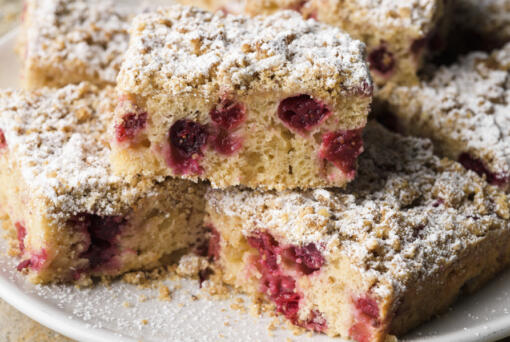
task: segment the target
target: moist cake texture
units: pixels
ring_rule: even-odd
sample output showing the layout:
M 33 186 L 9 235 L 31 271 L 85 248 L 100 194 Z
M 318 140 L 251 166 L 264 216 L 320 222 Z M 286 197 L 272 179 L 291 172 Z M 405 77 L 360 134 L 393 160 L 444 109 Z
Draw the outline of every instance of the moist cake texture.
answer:
M 390 111 L 395 117 L 394 128 L 408 134 L 428 137 L 433 141 L 438 152 L 446 156 L 459 161 L 466 167 L 486 177 L 489 182 L 499 186 L 503 189 L 509 189 L 510 177 L 510 80 L 508 72 L 510 68 L 510 43 L 492 53 L 474 52 L 462 58 L 456 63 L 450 66 L 437 68 L 430 80 L 424 80 L 419 86 L 409 87 L 395 87 L 388 99 Z
M 372 94 L 372 85 L 365 59 L 364 45 L 335 28 L 312 21 L 305 21 L 295 12 L 285 11 L 269 17 L 249 18 L 218 13 L 214 14 L 193 7 L 174 6 L 138 16 L 133 21 L 130 44 L 120 71 L 117 87 L 122 94 L 116 111 L 112 163 L 116 174 L 130 177 L 141 174 L 147 177 L 172 175 L 193 180 L 206 179 L 215 187 L 239 185 L 272 189 L 325 186 L 342 186 L 355 177 L 357 156 L 362 152 L 361 130 L 365 126 Z
M 114 90 L 110 87 L 101 91 L 86 82 L 56 90 L 44 89 L 32 92 L 4 90 L 0 92 L 0 179 L 0 214 L 9 221 L 5 225 L 21 260 L 17 270 L 28 272 L 33 282 L 73 282 L 84 283 L 92 276 L 114 276 L 130 270 L 147 269 L 160 265 L 165 256 L 200 242 L 202 235 L 203 201 L 204 186 L 178 179 L 162 179 L 151 181 L 138 178 L 129 183 L 111 173 L 109 161 L 110 150 L 106 132 L 114 106 Z
M 222 0 L 214 1 L 180 0 L 183 2 L 205 7 L 210 10 L 236 10 L 240 8 L 250 15 L 270 14 L 283 9 L 289 9 L 299 12 L 306 18 L 314 19 L 341 28 L 354 37 L 361 40 L 367 44 L 368 58 L 373 77 L 377 84 L 381 86 L 388 82 L 408 84 L 417 83 L 416 73 L 421 68 L 426 56 L 430 54 L 435 54 L 444 48 L 446 35 L 449 23 L 449 1 L 435 0 L 405 0 L 401 1 L 389 0 L 258 0 L 232 1 L 235 5 L 226 6 Z
M 21 54 L 23 59 L 23 65 L 22 74 L 24 87 L 31 89 L 47 86 L 52 87 L 60 87 L 68 84 L 86 81 L 102 86 L 115 84 L 116 77 L 120 68 L 122 57 L 128 46 L 129 14 L 117 8 L 114 2 L 95 0 L 26 0 L 23 18 L 23 31 L 20 43 Z
M 275 304 L 277 311 L 287 317 L 292 323 L 308 329 L 361 342 L 384 341 L 389 333 L 400 335 L 447 308 L 459 294 L 476 289 L 510 262 L 510 201 L 506 194 L 488 184 L 474 172 L 466 170 L 457 162 L 435 157 L 430 140 L 402 136 L 388 131 L 375 123 L 369 123 L 365 132 L 366 150 L 360 158 L 359 176 L 344 189 L 318 189 L 307 191 L 264 192 L 245 189 L 209 190 L 206 196 L 209 227 L 217 232 L 219 238 L 215 248 L 218 264 L 222 269 L 224 281 L 250 294 L 264 297 Z

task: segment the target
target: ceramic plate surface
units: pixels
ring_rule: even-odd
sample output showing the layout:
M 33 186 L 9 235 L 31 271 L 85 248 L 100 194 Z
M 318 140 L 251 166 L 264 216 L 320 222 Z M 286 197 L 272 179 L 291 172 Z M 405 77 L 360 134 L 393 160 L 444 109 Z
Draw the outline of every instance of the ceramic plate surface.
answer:
M 319 335 L 311 337 L 307 335 L 295 336 L 289 331 L 278 329 L 269 334 L 268 327 L 273 318 L 268 316 L 258 317 L 232 309 L 231 305 L 237 302 L 239 297 L 235 297 L 230 300 L 210 300 L 198 287 L 198 281 L 165 281 L 172 293 L 172 301 L 158 301 L 158 289 L 142 289 L 120 282 L 115 282 L 109 287 L 100 286 L 79 290 L 72 286 L 35 286 L 26 282 L 15 270 L 16 261 L 6 256 L 6 242 L 0 239 L 0 297 L 27 315 L 44 325 L 76 340 L 89 342 L 170 341 L 281 341 L 288 337 L 293 341 L 333 342 L 341 340 Z M 408 341 L 446 342 L 459 341 L 494 341 L 510 335 L 510 272 L 506 272 L 475 295 L 459 302 L 444 315 L 421 327 L 403 340 Z M 13 50 L 15 42 L 16 32 L 12 32 L 0 39 L 0 88 L 19 88 L 19 61 Z M 249 310 L 249 302 L 244 298 L 244 306 Z

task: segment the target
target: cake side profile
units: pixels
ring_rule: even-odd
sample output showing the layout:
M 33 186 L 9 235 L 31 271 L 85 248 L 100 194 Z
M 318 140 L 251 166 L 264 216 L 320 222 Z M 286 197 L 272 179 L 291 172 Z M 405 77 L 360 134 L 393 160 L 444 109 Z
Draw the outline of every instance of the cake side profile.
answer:
M 506 46 L 489 54 L 481 52 L 474 52 L 462 58 L 456 63 L 450 66 L 437 68 L 430 80 L 423 81 L 418 87 L 396 87 L 388 97 L 389 112 L 383 115 L 395 115 L 393 127 L 403 133 L 431 138 L 438 153 L 458 161 L 466 167 L 486 177 L 489 182 L 508 190 L 510 183 L 510 95 L 508 70 L 510 70 L 510 43 Z
M 360 170 L 357 179 L 345 189 L 319 189 L 307 191 L 263 192 L 246 189 L 209 190 L 206 196 L 208 217 L 206 221 L 218 237 L 212 247 L 225 282 L 243 291 L 274 303 L 276 310 L 294 324 L 307 329 L 361 342 L 384 341 L 389 334 L 400 335 L 447 308 L 461 293 L 474 291 L 510 262 L 510 201 L 506 194 L 489 185 L 474 172 L 466 170 L 456 162 L 435 157 L 430 140 L 407 137 L 392 133 L 374 123 L 370 123 L 365 131 L 366 150 L 360 158 Z
M 242 12 L 252 15 L 268 15 L 284 9 L 297 11 L 302 14 L 304 18 L 317 20 L 338 27 L 367 44 L 368 58 L 373 77 L 377 84 L 382 86 L 388 82 L 403 84 L 412 84 L 418 82 L 417 72 L 422 66 L 427 56 L 439 53 L 446 46 L 445 41 L 450 23 L 450 2 L 439 0 L 430 1 L 426 0 L 407 0 L 403 1 L 385 0 L 372 0 L 368 1 L 352 0 L 257 0 L 231 1 L 228 6 L 221 0 L 217 1 L 179 0 L 185 3 L 204 7 L 210 10 L 217 10 Z
M 149 181 L 139 178 L 129 183 L 111 173 L 109 161 L 110 149 L 106 133 L 114 106 L 114 91 L 110 86 L 102 91 L 86 83 L 53 90 L 45 89 L 32 92 L 4 90 L 0 92 L 0 161 L 3 166 L 0 170 L 0 213 L 10 221 L 5 224 L 13 241 L 13 252 L 21 257 L 18 270 L 29 273 L 30 280 L 37 283 L 54 282 L 74 282 L 84 284 L 93 276 L 115 276 L 130 270 L 149 269 L 160 265 L 167 256 L 201 242 L 204 233 L 202 227 L 205 186 L 177 179 L 164 179 Z
M 61 87 L 66 85 L 83 81 L 88 81 L 99 86 L 114 85 L 119 70 L 123 54 L 128 46 L 129 37 L 128 32 L 130 15 L 125 11 L 120 10 L 114 2 L 94 0 L 26 0 L 23 18 L 23 29 L 19 44 L 21 57 L 23 61 L 22 74 L 23 87 L 30 89 L 36 89 L 40 87 Z
M 174 6 L 138 16 L 133 21 L 130 44 L 119 75 L 117 88 L 122 93 L 115 115 L 112 164 L 116 174 L 129 177 L 142 174 L 147 177 L 176 176 L 193 180 L 204 179 L 210 181 L 213 187 L 240 185 L 270 189 L 305 188 L 320 186 L 343 186 L 355 177 L 357 156 L 362 152 L 361 130 L 365 125 L 371 101 L 372 85 L 365 59 L 364 45 L 338 30 L 316 22 L 303 20 L 296 12 L 286 11 L 264 18 L 249 18 L 218 13 L 214 14 L 193 7 Z

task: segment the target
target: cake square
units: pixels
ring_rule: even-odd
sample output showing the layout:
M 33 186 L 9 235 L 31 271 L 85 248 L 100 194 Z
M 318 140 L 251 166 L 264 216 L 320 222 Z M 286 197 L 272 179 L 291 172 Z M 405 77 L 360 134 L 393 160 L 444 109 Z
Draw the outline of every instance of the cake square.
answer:
M 391 334 L 400 335 L 436 314 L 447 309 L 460 293 L 474 291 L 510 263 L 510 198 L 502 192 L 456 162 L 435 157 L 430 140 L 398 135 L 370 122 L 365 131 L 366 150 L 360 158 L 359 176 L 344 189 L 319 189 L 304 191 L 265 192 L 246 189 L 211 189 L 206 196 L 208 217 L 205 221 L 218 237 L 212 247 L 225 282 L 243 291 L 273 303 L 276 310 L 294 324 L 308 329 L 361 342 L 383 342 Z
M 193 180 L 204 179 L 210 181 L 214 188 L 238 185 L 276 189 L 324 186 L 342 186 L 355 177 L 357 156 L 362 152 L 361 130 L 365 125 L 371 101 L 372 85 L 365 59 L 364 45 L 335 28 L 312 21 L 305 21 L 296 12 L 286 11 L 264 18 L 250 18 L 219 13 L 214 14 L 195 8 L 178 5 L 135 17 L 130 32 L 130 43 L 119 74 L 117 88 L 122 94 L 115 115 L 115 136 L 113 144 L 112 164 L 116 174 L 129 177 L 141 174 L 147 177 L 176 176 Z
M 0 216 L 9 220 L 5 225 L 13 242 L 13 251 L 22 258 L 17 270 L 29 273 L 30 280 L 37 283 L 64 282 L 88 283 L 91 276 L 115 276 L 127 271 L 153 268 L 160 265 L 167 256 L 201 242 L 203 236 L 202 223 L 204 211 L 204 185 L 177 179 L 160 179 L 152 182 L 139 177 L 128 182 L 111 174 L 107 128 L 111 120 L 116 96 L 113 88 L 108 87 L 100 91 L 93 85 L 82 83 L 54 90 L 47 88 L 33 92 L 4 90 L 0 91 L 0 181 Z
M 20 54 L 23 60 L 22 79 L 24 88 L 35 89 L 46 86 L 51 87 L 61 87 L 68 84 L 88 81 L 99 86 L 114 85 L 119 70 L 123 53 L 127 49 L 129 37 L 128 31 L 130 15 L 113 2 L 96 0 L 26 0 L 23 18 L 23 29 L 19 44 Z
M 348 33 L 353 37 L 366 43 L 371 72 L 375 82 L 380 86 L 390 82 L 402 84 L 412 84 L 418 82 L 417 72 L 423 65 L 426 57 L 437 54 L 444 48 L 450 23 L 451 1 L 435 0 L 368 0 L 236 0 L 232 1 L 218 0 L 178 0 L 182 3 L 195 5 L 203 7 L 213 11 L 220 10 L 225 11 L 242 12 L 252 15 L 268 15 L 284 9 L 293 10 L 302 14 L 305 18 L 317 20 L 340 28 Z
M 504 190 L 510 189 L 510 80 L 509 76 L 510 64 L 510 42 L 502 48 L 491 53 L 475 52 L 463 57 L 453 65 L 440 67 L 431 75 L 429 80 L 422 81 L 420 85 L 411 87 L 401 86 L 392 90 L 388 98 L 389 112 L 384 113 L 396 130 L 408 134 L 431 138 L 438 153 L 458 161 L 467 168 L 485 176 L 490 183 L 500 186 Z

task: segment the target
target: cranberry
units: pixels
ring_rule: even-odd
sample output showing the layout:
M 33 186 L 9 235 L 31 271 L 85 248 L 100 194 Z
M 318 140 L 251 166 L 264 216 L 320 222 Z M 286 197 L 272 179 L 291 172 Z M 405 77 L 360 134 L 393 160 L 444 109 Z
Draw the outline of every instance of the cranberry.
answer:
M 355 341 L 360 342 L 370 342 L 371 340 L 372 335 L 370 326 L 366 323 L 362 322 L 359 322 L 352 325 L 349 330 L 349 334 L 351 338 Z
M 0 130 L 0 149 L 6 148 L 7 146 L 7 142 L 3 131 L 2 130 L 1 128 Z
M 177 149 L 183 156 L 190 157 L 194 154 L 199 153 L 207 141 L 208 135 L 206 127 L 200 124 L 190 120 L 177 120 L 172 126 L 170 130 L 170 141 L 173 147 Z
M 224 130 L 225 129 L 220 129 L 219 131 L 211 136 L 211 145 L 214 150 L 221 154 L 229 156 L 233 154 L 237 151 L 242 147 L 242 139 L 238 138 Z
M 510 176 L 506 176 L 499 174 L 494 173 L 487 169 L 484 163 L 479 159 L 473 157 L 468 153 L 463 153 L 459 156 L 458 160 L 466 169 L 471 170 L 475 172 L 480 176 L 486 175 L 487 180 L 490 184 L 502 187 L 506 186 L 510 181 Z
M 210 231 L 210 236 L 208 246 L 207 255 L 213 260 L 218 260 L 220 251 L 220 235 L 218 231 L 214 228 L 213 227 L 209 227 Z
M 440 205 L 444 204 L 444 200 L 441 198 L 439 198 L 431 205 L 435 208 L 439 207 Z
M 41 268 L 42 269 L 48 258 L 47 253 L 45 249 L 42 249 L 42 250 L 38 252 L 31 255 L 30 259 L 25 260 L 18 264 L 17 269 L 18 271 L 22 271 L 23 269 L 30 268 L 38 272 Z
M 29 259 L 25 259 L 27 260 L 24 260 L 17 265 L 17 269 L 18 271 L 22 271 L 24 269 L 29 268 L 31 264 L 31 260 Z
M 341 170 L 351 178 L 354 177 L 356 169 L 356 162 L 357 158 L 363 151 L 362 129 L 356 129 L 354 130 L 342 130 L 335 132 L 330 132 L 323 135 L 321 148 L 319 152 L 320 157 L 329 161 Z
M 310 244 L 303 247 L 292 246 L 284 248 L 280 247 L 277 241 L 268 232 L 262 232 L 252 236 L 248 237 L 248 244 L 259 251 L 259 257 L 257 261 L 258 267 L 261 274 L 261 291 L 267 294 L 276 305 L 277 311 L 283 314 L 294 324 L 299 325 L 311 330 L 322 331 L 326 330 L 326 322 L 322 315 L 317 311 L 312 311 L 308 320 L 304 321 L 299 319 L 299 304 L 303 294 L 296 291 L 296 281 L 292 276 L 285 274 L 285 271 L 278 262 L 278 257 L 286 258 L 308 270 L 310 273 L 319 268 L 323 262 L 322 256 L 317 256 L 318 252 L 314 244 Z
M 320 102 L 311 98 L 309 95 L 304 94 L 287 98 L 280 102 L 278 109 L 278 117 L 288 126 L 299 132 L 304 133 L 313 129 L 313 128 L 328 117 L 331 113 L 327 106 Z
M 359 310 L 364 314 L 373 319 L 376 320 L 379 318 L 379 308 L 377 302 L 372 298 L 368 296 L 364 297 L 361 297 L 355 300 L 355 307 Z
M 311 330 L 318 332 L 325 332 L 327 329 L 327 322 L 320 311 L 316 310 L 312 310 L 309 317 L 306 322 L 304 322 L 303 326 L 308 329 Z
M 26 236 L 26 229 L 24 225 L 19 222 L 15 222 L 15 227 L 17 231 L 17 237 L 19 244 L 19 248 L 22 253 L 24 252 L 25 248 L 24 243 L 24 239 Z
M 70 222 L 78 229 L 82 230 L 88 234 L 90 241 L 87 250 L 83 252 L 80 256 L 89 260 L 89 269 L 95 270 L 102 266 L 107 265 L 117 253 L 116 240 L 126 222 L 125 218 L 118 216 L 101 216 L 93 214 L 81 213 L 74 217 Z
M 245 107 L 242 103 L 236 102 L 226 98 L 223 98 L 219 104 L 213 108 L 210 112 L 210 116 L 213 122 L 220 127 L 226 130 L 230 130 L 238 127 L 244 120 L 246 111 Z
M 395 60 L 393 54 L 389 52 L 385 45 L 383 45 L 369 53 L 368 59 L 370 64 L 370 68 L 378 72 L 383 75 L 390 73 L 393 69 L 395 65 Z
M 324 258 L 313 242 L 303 247 L 299 247 L 291 246 L 286 248 L 282 250 L 281 254 L 285 261 L 293 264 L 298 265 L 300 271 L 305 274 L 308 275 L 320 269 L 324 263 Z
M 211 274 L 212 275 L 214 273 L 212 269 L 208 267 L 203 270 L 200 270 L 198 275 L 199 277 L 199 287 L 201 288 L 204 281 L 208 280 Z
M 146 111 L 141 113 L 131 113 L 125 114 L 122 118 L 122 122 L 115 127 L 116 136 L 117 142 L 122 142 L 128 140 L 133 140 L 139 131 L 143 130 L 146 126 L 147 120 L 147 115 Z
M 368 295 L 358 298 L 354 300 L 354 305 L 357 310 L 355 314 L 356 321 L 351 327 L 349 331 L 350 336 L 356 341 L 361 342 L 368 342 L 372 340 L 372 333 L 373 327 L 377 327 L 379 324 L 379 308 L 376 300 L 372 298 Z
M 169 162 L 171 167 L 173 167 L 175 172 L 179 174 L 190 173 L 194 174 L 202 172 L 202 170 L 198 163 L 199 159 L 198 157 L 202 156 L 202 150 L 206 145 L 209 135 L 205 126 L 190 120 L 177 120 L 172 126 L 169 133 L 170 151 L 170 158 Z

